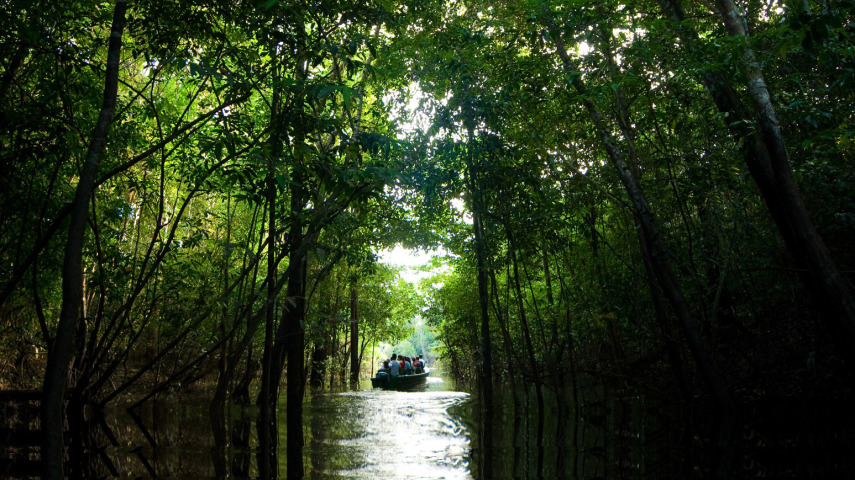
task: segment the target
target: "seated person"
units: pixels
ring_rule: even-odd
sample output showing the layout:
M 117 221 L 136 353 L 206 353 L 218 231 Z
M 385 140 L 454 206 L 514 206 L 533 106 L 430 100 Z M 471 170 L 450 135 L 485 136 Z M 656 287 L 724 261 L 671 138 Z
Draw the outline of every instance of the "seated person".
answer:
M 389 372 L 390 376 L 395 377 L 400 374 L 400 365 L 398 361 L 396 361 L 397 356 L 393 353 L 390 360 L 389 365 Z

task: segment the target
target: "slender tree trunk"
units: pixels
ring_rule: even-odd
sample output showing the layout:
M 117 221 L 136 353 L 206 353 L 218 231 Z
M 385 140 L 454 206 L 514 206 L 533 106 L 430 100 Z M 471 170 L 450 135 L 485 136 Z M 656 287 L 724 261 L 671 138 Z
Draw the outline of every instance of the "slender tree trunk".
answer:
M 290 223 L 288 237 L 289 252 L 288 280 L 284 310 L 281 322 L 276 332 L 276 338 L 273 347 L 273 370 L 271 381 L 276 388 L 280 385 L 282 374 L 287 359 L 286 396 L 287 400 L 286 413 L 286 450 L 287 476 L 289 480 L 302 478 L 304 473 L 302 453 L 303 443 L 303 401 L 305 386 L 305 335 L 304 324 L 305 320 L 308 259 L 308 245 L 313 241 L 304 235 L 304 223 L 302 219 L 307 201 L 302 176 L 294 172 L 290 204 Z M 295 148 L 299 150 L 302 140 L 295 142 Z
M 232 383 L 235 370 L 235 364 L 229 361 L 234 350 L 234 339 L 224 343 L 218 355 L 217 369 L 218 373 L 217 384 L 209 406 L 209 417 L 212 429 L 214 444 L 212 448 L 212 459 L 216 478 L 224 478 L 227 474 L 227 464 L 225 454 L 228 443 L 225 409 L 228 394 L 228 390 Z M 225 244 L 227 245 L 223 263 L 223 275 L 222 298 L 228 298 L 229 292 L 229 269 L 231 253 L 231 234 L 233 215 L 230 193 L 226 202 L 226 225 Z M 225 339 L 228 330 L 227 323 L 230 316 L 229 302 L 224 302 L 221 319 L 218 326 L 218 334 Z
M 751 47 L 747 44 L 743 56 L 745 73 L 748 78 L 748 93 L 762 139 L 769 153 L 769 164 L 784 213 L 794 235 L 788 246 L 794 256 L 806 259 L 809 279 L 806 287 L 813 293 L 823 319 L 843 354 L 851 361 L 855 361 L 855 296 L 850 285 L 842 275 L 822 238 L 813 224 L 792 174 L 791 164 L 783 136 L 760 63 Z M 728 33 L 747 40 L 748 34 L 747 28 L 733 0 L 716 0 L 717 5 Z
M 557 411 L 555 420 L 556 422 L 555 439 L 556 457 L 556 479 L 563 480 L 570 478 L 569 474 L 568 453 L 570 449 L 568 445 L 569 417 L 570 409 L 567 404 L 567 390 L 565 376 L 565 372 L 563 362 L 558 362 L 555 367 L 556 381 L 557 384 L 555 394 Z M 563 352 L 558 358 L 563 360 Z
M 312 389 L 322 389 L 324 386 L 324 371 L 326 364 L 326 353 L 325 346 L 322 342 L 321 344 L 315 344 L 313 348 L 311 360 L 311 371 L 309 383 Z
M 339 351 L 338 326 L 333 319 L 331 333 L 328 339 L 329 345 L 329 364 L 327 369 L 329 376 L 329 389 L 331 390 L 336 387 L 338 368 L 334 365 L 339 356 Z
M 535 413 L 537 417 L 537 478 L 543 477 L 544 455 L 543 441 L 545 427 L 544 423 L 545 407 L 542 382 L 539 371 L 540 367 L 536 360 L 533 344 L 525 310 L 524 299 L 519 276 L 517 256 L 517 247 L 509 225 L 505 225 L 505 229 L 509 243 L 509 253 L 512 261 L 514 287 L 517 297 L 517 302 L 523 337 L 525 341 L 528 358 L 536 394 L 537 408 Z
M 302 453 L 303 443 L 302 418 L 305 383 L 305 339 L 304 326 L 306 301 L 305 296 L 308 259 L 308 251 L 303 245 L 303 230 L 300 214 L 304 205 L 301 189 L 297 187 L 292 194 L 291 206 L 292 218 L 289 235 L 290 248 L 286 299 L 280 324 L 276 331 L 276 336 L 273 348 L 273 364 L 271 378 L 272 388 L 278 389 L 287 361 L 286 392 L 286 458 L 288 479 L 301 479 L 303 475 L 303 464 Z
M 493 478 L 493 426 L 494 410 L 491 335 L 489 323 L 489 304 L 487 268 L 483 220 L 484 204 L 478 175 L 474 167 L 474 150 L 475 146 L 474 129 L 470 122 L 468 127 L 467 178 L 469 193 L 472 197 L 473 225 L 475 240 L 479 302 L 481 318 L 480 327 L 480 369 L 479 384 L 481 391 L 481 399 L 483 412 L 482 427 L 482 455 L 483 459 L 482 472 L 483 478 Z
M 655 268 L 651 261 L 652 256 L 647 238 L 639 216 L 634 215 L 633 219 L 647 278 L 656 320 L 662 334 L 669 362 L 681 395 L 687 404 L 691 399 L 691 390 L 683 372 L 682 363 L 680 359 L 679 347 L 676 341 L 673 322 L 669 319 L 665 311 L 662 307 L 662 295 L 657 284 L 651 281 L 655 276 Z M 618 124 L 623 138 L 626 143 L 630 162 L 630 170 L 640 183 L 641 177 L 641 171 L 634 139 L 632 125 L 624 96 L 622 87 L 618 86 L 614 93 Z M 617 80 L 620 71 L 611 49 L 611 31 L 609 30 L 604 33 L 603 41 L 607 64 L 613 79 Z
M 598 135 L 615 167 L 641 225 L 650 248 L 651 262 L 654 268 L 658 282 L 673 308 L 680 322 L 690 350 L 699 368 L 701 375 L 712 394 L 718 409 L 726 418 L 732 418 L 733 402 L 722 378 L 703 342 L 696 319 L 692 315 L 676 276 L 670 254 L 649 204 L 638 180 L 624 160 L 622 152 L 616 143 L 601 113 L 589 98 L 586 87 L 580 77 L 571 73 L 578 70 L 567 52 L 560 34 L 556 33 L 552 38 L 566 71 L 572 75 L 571 84 L 583 99 L 583 104 L 595 126 Z M 551 12 L 547 12 L 550 29 L 557 30 L 551 20 Z
M 285 133 L 284 128 L 281 91 L 277 86 L 273 92 L 271 107 L 271 123 L 273 127 L 270 138 L 267 165 L 266 192 L 268 207 L 267 228 L 268 232 L 267 251 L 267 290 L 265 312 L 264 346 L 262 356 L 261 383 L 257 401 L 259 412 L 257 428 L 259 445 L 257 457 L 260 478 L 273 478 L 278 476 L 278 462 L 276 462 L 276 449 L 278 442 L 278 431 L 276 417 L 276 407 L 279 386 L 274 354 L 274 332 L 277 295 L 276 226 L 276 214 L 277 190 L 276 173 L 283 145 L 282 137 Z M 277 70 L 275 78 L 279 77 Z
M 275 230 L 276 229 L 275 214 L 276 189 L 272 167 L 267 179 L 268 211 L 268 247 L 267 296 L 265 306 L 265 319 L 264 346 L 262 356 L 262 369 L 260 390 L 257 401 L 259 412 L 257 428 L 259 445 L 257 458 L 260 478 L 274 478 L 278 475 L 275 454 L 277 442 L 275 408 L 278 389 L 278 384 L 273 384 L 273 356 L 276 291 Z
M 518 401 L 516 387 L 515 374 L 518 370 L 514 368 L 514 364 L 519 366 L 521 363 L 518 358 L 513 349 L 513 345 L 502 309 L 496 276 L 494 268 L 490 268 L 489 273 L 495 314 L 501 331 L 503 342 L 503 349 L 505 353 L 506 368 L 508 373 L 508 379 L 512 396 L 516 405 Z
M 351 315 L 350 322 L 350 386 L 354 390 L 358 389 L 359 383 L 360 364 L 359 353 L 359 329 L 358 300 L 356 282 L 351 285 L 350 296 L 350 311 Z
M 481 370 L 480 381 L 484 415 L 482 428 L 483 440 L 483 449 L 484 463 L 482 467 L 483 478 L 493 478 L 493 427 L 494 409 L 491 340 L 491 334 L 489 324 L 489 300 L 487 288 L 487 277 L 484 242 L 484 233 L 481 213 L 473 213 L 473 226 L 475 233 L 476 251 L 478 275 L 478 287 L 481 318 L 480 328 Z
M 547 251 L 548 250 L 544 249 L 541 251 L 542 259 L 545 285 L 547 297 L 547 303 L 551 308 L 554 304 L 554 300 L 551 277 L 549 260 Z
M 728 81 L 720 72 L 707 70 L 701 72 L 702 79 L 719 111 L 731 115 L 734 120 L 728 125 L 733 137 L 739 139 L 744 161 L 774 221 L 797 265 L 807 270 L 802 280 L 815 299 L 816 307 L 843 355 L 851 362 L 855 362 L 855 302 L 852 290 L 840 272 L 823 241 L 811 221 L 794 180 L 782 133 L 759 64 L 750 48 L 746 48 L 744 59 L 746 63 L 745 73 L 749 78 L 749 93 L 755 113 L 754 117 L 749 113 Z M 657 0 L 664 16 L 673 22 L 684 44 L 689 48 L 699 41 L 697 32 L 684 25 L 685 15 L 680 0 Z M 744 36 L 747 31 L 731 2 L 717 1 L 729 34 Z M 747 126 L 756 122 L 760 129 L 760 136 Z
M 289 301 L 283 321 L 286 327 L 284 334 L 288 345 L 287 352 L 287 365 L 286 394 L 287 398 L 286 417 L 287 440 L 286 445 L 287 479 L 292 480 L 302 479 L 304 474 L 303 467 L 303 402 L 305 386 L 305 334 L 304 327 L 306 303 L 305 299 L 308 256 L 305 251 L 298 252 L 291 257 L 292 272 L 289 276 L 287 295 Z
M 126 19 L 127 0 L 117 0 L 113 15 L 108 50 L 103 101 L 99 117 L 95 126 L 75 193 L 64 256 L 62 282 L 62 303 L 59 321 L 53 344 L 49 351 L 43 386 L 43 396 L 41 408 L 43 474 L 46 479 L 62 479 L 64 475 L 64 448 L 63 405 L 82 306 L 83 274 L 82 260 L 85 229 L 88 219 L 88 204 L 93 191 L 98 169 L 106 148 L 108 134 L 116 107 L 123 32 Z
M 612 356 L 615 369 L 622 374 L 625 374 L 627 370 L 627 363 L 618 339 L 615 324 L 615 316 L 614 309 L 610 303 L 604 298 L 603 304 L 601 309 L 607 329 Z M 598 217 L 596 208 L 592 203 L 589 209 L 589 221 L 591 249 L 595 274 L 601 292 L 606 292 L 606 286 L 602 271 L 602 260 L 599 253 L 599 233 L 596 229 L 597 219 Z M 639 235 L 641 235 L 639 228 Z
M 327 296 L 325 310 L 327 321 L 322 324 L 322 339 L 315 342 L 312 350 L 311 361 L 311 371 L 309 380 L 309 384 L 312 389 L 322 389 L 325 385 L 325 373 L 327 369 L 327 362 L 330 342 L 329 339 L 331 332 L 330 326 L 335 320 L 335 316 L 331 298 Z

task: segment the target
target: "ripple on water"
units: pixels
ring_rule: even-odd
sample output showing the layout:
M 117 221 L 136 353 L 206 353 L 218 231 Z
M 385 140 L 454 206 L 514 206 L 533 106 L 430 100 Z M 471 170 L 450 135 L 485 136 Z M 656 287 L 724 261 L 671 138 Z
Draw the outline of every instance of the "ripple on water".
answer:
M 311 403 L 312 441 L 307 445 L 312 462 L 313 478 L 472 479 L 469 465 L 470 457 L 470 433 L 465 425 L 449 408 L 467 402 L 470 396 L 466 393 L 443 391 L 405 392 L 367 390 L 318 396 Z

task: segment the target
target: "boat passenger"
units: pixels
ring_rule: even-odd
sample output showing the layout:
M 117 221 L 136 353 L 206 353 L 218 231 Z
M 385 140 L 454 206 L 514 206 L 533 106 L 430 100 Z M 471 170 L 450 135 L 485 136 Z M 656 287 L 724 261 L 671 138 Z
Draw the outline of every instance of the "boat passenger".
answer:
M 405 370 L 405 374 L 409 374 L 408 375 L 413 373 L 413 367 L 409 359 L 409 357 L 404 357 L 404 361 L 405 367 L 404 365 Z
M 391 361 L 389 363 L 389 373 L 391 377 L 397 377 L 400 372 L 400 363 L 396 360 L 397 356 L 393 353 L 391 357 Z

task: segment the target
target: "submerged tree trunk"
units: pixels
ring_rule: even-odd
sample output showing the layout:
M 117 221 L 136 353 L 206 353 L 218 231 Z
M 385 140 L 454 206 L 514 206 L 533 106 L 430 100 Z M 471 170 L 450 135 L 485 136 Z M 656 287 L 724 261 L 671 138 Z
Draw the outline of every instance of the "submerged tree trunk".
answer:
M 351 285 L 350 296 L 350 385 L 351 389 L 357 389 L 359 385 L 360 364 L 359 351 L 359 331 L 358 300 L 356 282 Z
M 517 302 L 520 320 L 533 382 L 535 388 L 537 405 L 536 409 L 537 423 L 536 443 L 537 447 L 537 478 L 543 477 L 544 455 L 544 450 L 543 446 L 545 425 L 545 407 L 542 381 L 540 375 L 540 366 L 537 362 L 526 313 L 518 268 L 517 253 L 517 246 L 509 225 L 506 224 L 505 228 L 509 244 L 509 250 L 513 271 L 513 283 L 517 298 Z
M 276 299 L 275 222 L 275 213 L 276 191 L 272 168 L 268 178 L 268 201 L 269 205 L 268 230 L 268 249 L 267 296 L 265 306 L 265 319 L 264 346 L 262 360 L 261 384 L 257 402 L 259 410 L 258 425 L 257 425 L 259 445 L 257 459 L 260 478 L 273 478 L 277 476 L 277 463 L 275 459 L 275 452 L 278 438 L 275 415 L 275 408 L 278 389 L 278 385 L 273 383 L 273 358 L 275 305 Z
M 272 385 L 278 389 L 287 359 L 286 398 L 286 458 L 288 479 L 300 479 L 304 476 L 302 455 L 303 441 L 303 399 L 305 387 L 305 340 L 306 282 L 308 266 L 308 240 L 305 235 L 302 217 L 306 204 L 306 195 L 301 176 L 294 174 L 290 205 L 290 221 L 288 237 L 288 244 L 290 248 L 286 296 L 282 319 L 276 333 L 276 338 L 273 347 L 273 362 Z
M 108 48 L 104 90 L 102 107 L 90 141 L 84 165 L 80 173 L 72 208 L 69 232 L 64 255 L 62 281 L 62 303 L 59 321 L 53 343 L 49 351 L 43 386 L 43 396 L 41 408 L 42 436 L 42 448 L 41 452 L 44 477 L 48 479 L 64 479 L 64 441 L 63 410 L 70 366 L 72 361 L 82 305 L 83 285 L 83 246 L 89 211 L 89 201 L 94 189 L 97 172 L 106 148 L 108 134 L 116 108 L 123 32 L 126 20 L 127 0 L 118 0 L 114 9 Z
M 482 407 L 482 451 L 483 457 L 482 474 L 483 478 L 493 478 L 493 426 L 494 410 L 491 337 L 489 322 L 489 309 L 488 278 L 483 221 L 484 204 L 478 175 L 474 167 L 474 127 L 470 124 L 468 128 L 468 150 L 466 156 L 468 189 L 472 199 L 473 230 L 475 239 L 478 291 L 480 311 L 480 358 L 478 363 L 480 367 L 479 383 Z
M 286 413 L 286 428 L 287 434 L 286 449 L 287 479 L 301 479 L 303 475 L 303 404 L 305 377 L 305 330 L 304 332 L 306 278 L 308 258 L 306 252 L 299 252 L 291 257 L 292 273 L 289 277 L 289 283 L 287 293 L 288 303 L 283 321 L 285 326 L 284 339 L 287 343 L 287 363 L 286 396 L 287 400 Z

